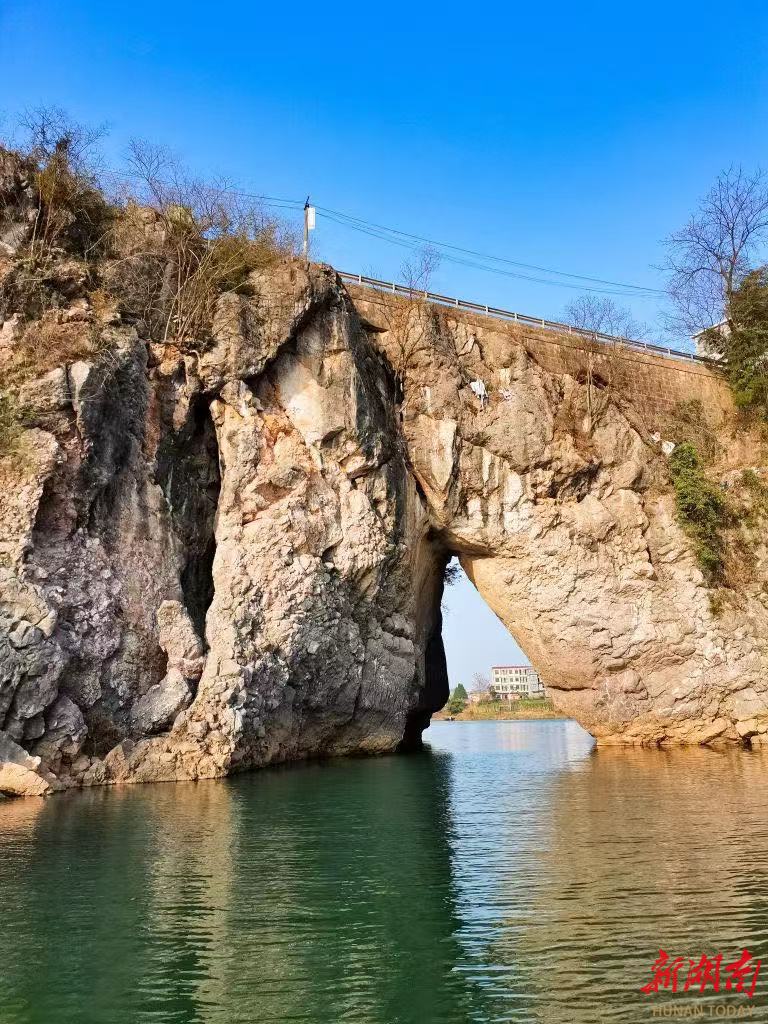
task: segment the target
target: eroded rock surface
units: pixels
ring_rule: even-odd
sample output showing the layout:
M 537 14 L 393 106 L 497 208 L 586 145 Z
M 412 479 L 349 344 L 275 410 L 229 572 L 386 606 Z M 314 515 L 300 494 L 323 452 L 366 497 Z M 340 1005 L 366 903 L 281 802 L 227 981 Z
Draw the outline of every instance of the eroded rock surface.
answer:
M 146 346 L 130 328 L 110 327 L 120 335 L 105 361 L 62 368 L 64 383 L 34 382 L 36 428 L 25 431 L 18 451 L 3 459 L 0 722 L 4 735 L 37 757 L 59 784 L 207 777 L 280 760 L 341 753 L 385 751 L 417 738 L 430 713 L 445 701 L 447 683 L 438 626 L 445 551 L 433 538 L 425 504 L 408 469 L 399 426 L 394 375 L 368 338 L 333 271 L 288 264 L 255 281 L 258 333 L 237 333 L 245 319 L 225 317 L 215 345 L 199 359 L 166 346 Z M 245 301 L 224 295 L 222 305 Z
M 0 790 L 39 795 L 67 785 L 202 778 L 288 759 L 385 750 L 416 743 L 430 716 L 448 698 L 439 609 L 445 563 L 455 552 L 480 592 L 528 653 L 557 704 L 606 742 L 760 742 L 768 729 L 765 638 L 768 634 L 760 555 L 753 581 L 717 616 L 686 537 L 676 522 L 665 457 L 631 392 L 615 387 L 594 411 L 588 381 L 547 367 L 519 331 L 423 310 L 409 327 L 425 334 L 403 362 L 403 341 L 379 298 L 346 292 L 331 269 L 288 262 L 252 276 L 252 297 L 222 295 L 214 344 L 197 353 L 145 342 L 134 327 L 109 317 L 100 322 L 80 294 L 57 323 L 87 322 L 106 337 L 91 359 L 61 365 L 17 389 L 25 426 L 18 444 L 0 463 Z M 1 328 L 6 353 L 13 351 L 17 320 L 10 309 Z M 718 391 L 716 421 L 722 426 L 727 399 Z
M 663 404 L 647 401 L 637 388 L 638 362 L 614 352 L 601 360 L 599 386 L 589 396 L 585 375 L 592 354 L 584 354 L 582 373 L 548 372 L 537 357 L 552 341 L 435 309 L 421 317 L 426 342 L 404 375 L 403 428 L 410 461 L 428 502 L 430 519 L 447 549 L 457 553 L 470 579 L 529 656 L 558 707 L 581 722 L 602 742 L 658 744 L 750 740 L 753 745 L 768 741 L 766 550 L 758 528 L 750 549 L 740 553 L 749 570 L 719 609 L 678 523 L 665 452 L 675 446 L 658 440 L 657 424 L 667 425 Z M 724 446 L 720 472 L 725 487 L 761 450 L 748 433 L 733 432 L 726 388 L 711 371 L 667 365 L 656 372 L 650 386 L 666 391 L 665 375 L 681 374 L 682 394 L 700 400 Z M 359 288 L 357 306 L 370 323 L 389 328 L 394 318 Z M 389 329 L 376 336 L 393 361 L 398 361 L 398 340 Z M 480 401 L 472 381 L 481 381 L 489 399 Z

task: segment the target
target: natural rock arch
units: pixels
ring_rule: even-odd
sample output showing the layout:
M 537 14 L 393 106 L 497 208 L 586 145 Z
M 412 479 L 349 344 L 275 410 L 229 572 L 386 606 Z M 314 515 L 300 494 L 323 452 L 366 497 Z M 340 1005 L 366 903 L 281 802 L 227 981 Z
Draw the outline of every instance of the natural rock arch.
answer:
M 602 742 L 633 743 L 751 741 L 759 744 L 767 713 L 764 684 L 766 615 L 760 580 L 765 568 L 758 555 L 755 577 L 730 610 L 715 609 L 687 538 L 677 523 L 666 458 L 657 440 L 668 432 L 682 403 L 699 402 L 712 432 L 728 438 L 726 467 L 732 474 L 754 457 L 753 438 L 734 430 L 730 396 L 722 379 L 707 368 L 519 327 L 421 304 L 420 314 L 407 317 L 408 330 L 421 333 L 422 343 L 406 346 L 411 358 L 400 370 L 403 383 L 403 428 L 410 468 L 419 483 L 433 528 L 448 552 L 457 555 L 470 579 L 540 672 L 559 708 L 576 718 Z M 405 347 L 395 333 L 405 319 L 388 311 L 398 299 L 353 287 L 356 308 L 368 324 L 371 337 L 394 364 Z M 472 381 L 481 382 L 489 400 L 479 401 Z
M 725 430 L 730 414 L 729 394 L 712 371 L 416 304 L 405 318 L 391 313 L 392 296 L 343 288 L 332 269 L 288 263 L 252 277 L 253 298 L 223 295 L 214 344 L 200 355 L 148 344 L 123 325 L 106 373 L 97 362 L 34 384 L 38 419 L 23 437 L 24 460 L 0 460 L 4 560 L 0 578 L 1 760 L 0 789 L 38 791 L 45 786 L 208 777 L 276 761 L 410 746 L 448 695 L 439 619 L 443 568 L 452 553 L 540 672 L 557 704 L 605 743 L 759 741 L 768 725 L 765 678 L 766 616 L 758 558 L 756 582 L 718 616 L 675 513 L 665 458 L 654 438 L 680 398 L 700 398 L 715 430 Z M 130 439 L 118 461 L 104 437 L 117 407 Z M 734 469 L 749 462 L 748 440 L 734 434 L 727 454 Z M 206 489 L 217 510 L 189 499 L 187 488 Z M 203 508 L 204 528 L 192 529 L 184 510 Z M 207 563 L 197 575 L 190 567 L 190 549 Z

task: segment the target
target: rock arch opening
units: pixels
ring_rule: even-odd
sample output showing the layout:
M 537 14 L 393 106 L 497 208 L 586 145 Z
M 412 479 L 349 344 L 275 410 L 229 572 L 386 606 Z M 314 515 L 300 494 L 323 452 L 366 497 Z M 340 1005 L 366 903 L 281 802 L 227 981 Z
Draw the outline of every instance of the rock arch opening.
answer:
M 460 683 L 469 693 L 483 685 L 487 687 L 491 680 L 492 669 L 497 666 L 530 666 L 529 660 L 506 627 L 495 614 L 468 577 L 457 558 L 453 558 L 449 564 L 449 573 L 442 603 L 443 637 L 449 682 L 451 693 Z

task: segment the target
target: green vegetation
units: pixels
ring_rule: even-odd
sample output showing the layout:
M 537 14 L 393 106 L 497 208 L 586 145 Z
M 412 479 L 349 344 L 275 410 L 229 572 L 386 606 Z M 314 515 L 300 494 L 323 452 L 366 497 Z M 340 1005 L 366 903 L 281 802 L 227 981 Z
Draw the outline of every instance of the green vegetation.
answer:
M 445 587 L 453 586 L 461 578 L 462 572 L 461 567 L 458 562 L 451 559 L 446 565 L 443 571 L 443 583 Z
M 726 374 L 732 389 L 736 405 L 741 409 L 755 411 L 764 419 L 768 419 L 768 267 L 763 266 L 748 273 L 739 286 L 731 295 L 726 309 L 727 329 L 713 328 L 706 332 L 704 339 L 707 348 L 722 357 Z
M 716 435 L 712 429 L 701 401 L 696 399 L 677 402 L 674 406 L 665 429 L 665 436 L 672 438 L 678 444 L 687 443 L 693 446 L 704 464 L 709 464 L 717 458 L 721 448 Z
M 743 485 L 751 495 L 756 509 L 764 513 L 768 513 L 768 486 L 761 478 L 753 468 L 743 470 L 741 480 Z
M 674 450 L 669 461 L 675 493 L 678 520 L 693 542 L 699 565 L 708 583 L 715 585 L 724 582 L 725 565 L 724 561 L 725 545 L 723 532 L 731 520 L 731 511 L 722 493 L 704 474 L 696 449 L 689 443 L 682 443 Z
M 453 715 L 459 714 L 465 709 L 468 700 L 466 690 L 463 685 L 459 683 L 452 692 L 446 705 L 446 711 Z
M 563 717 L 555 710 L 551 701 L 544 699 L 523 699 L 515 701 L 506 701 L 492 700 L 467 705 L 457 716 L 462 720 L 473 721 L 510 720 L 521 719 L 546 719 Z M 446 706 L 444 713 L 451 713 Z

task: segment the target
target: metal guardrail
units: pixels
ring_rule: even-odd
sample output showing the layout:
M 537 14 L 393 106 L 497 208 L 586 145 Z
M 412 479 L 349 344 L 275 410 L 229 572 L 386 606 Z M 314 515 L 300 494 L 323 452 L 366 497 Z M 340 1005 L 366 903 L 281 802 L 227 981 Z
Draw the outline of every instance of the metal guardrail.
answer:
M 337 271 L 343 281 L 376 290 L 404 296 L 412 299 L 416 298 L 439 305 L 478 312 L 484 315 L 526 325 L 552 330 L 563 333 L 580 335 L 590 340 L 610 344 L 618 343 L 636 350 L 713 366 L 714 361 L 706 357 L 665 346 L 604 334 L 566 324 L 443 295 L 369 277 L 359 274 Z

